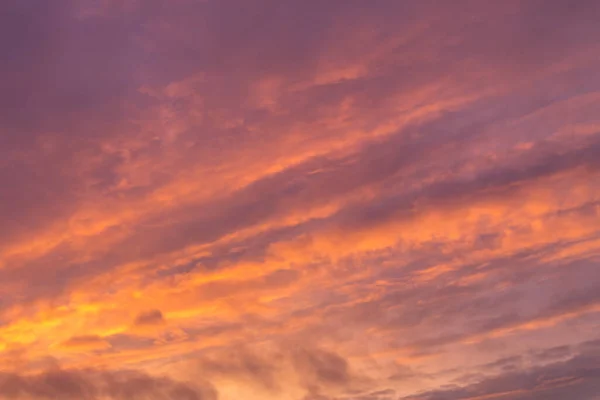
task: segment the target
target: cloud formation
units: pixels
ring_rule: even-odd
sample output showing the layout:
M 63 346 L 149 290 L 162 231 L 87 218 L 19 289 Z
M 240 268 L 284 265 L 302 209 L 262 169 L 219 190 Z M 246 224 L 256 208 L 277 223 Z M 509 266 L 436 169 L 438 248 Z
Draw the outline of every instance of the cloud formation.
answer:
M 142 398 L 152 400 L 169 400 L 173 399 L 192 400 L 213 400 L 217 398 L 213 389 L 209 386 L 197 388 L 192 385 L 172 381 L 166 378 L 157 378 L 133 372 L 106 372 L 86 370 L 82 371 L 69 371 L 55 370 L 32 376 L 21 376 L 13 374 L 0 374 L 0 392 L 5 399 L 20 399 L 24 398 L 40 400 L 61 398 L 62 399 L 94 400 L 98 399 L 121 400 L 136 398 Z
M 564 398 L 591 399 L 596 398 L 600 387 L 599 381 L 600 371 L 598 364 L 598 348 L 596 343 L 595 349 L 585 354 L 578 354 L 565 361 L 528 369 L 508 372 L 504 374 L 484 378 L 479 382 L 468 386 L 430 392 L 415 396 L 403 397 L 407 400 L 430 400 L 479 399 L 492 399 L 509 398 L 522 400 L 537 399 L 560 399 Z
M 0 397 L 23 400 L 59 398 L 238 399 L 332 400 L 593 398 L 597 380 L 600 279 L 597 270 L 600 253 L 600 52 L 597 1 L 537 0 L 478 1 L 330 0 L 149 0 L 25 0 L 0 3 L 0 94 Z

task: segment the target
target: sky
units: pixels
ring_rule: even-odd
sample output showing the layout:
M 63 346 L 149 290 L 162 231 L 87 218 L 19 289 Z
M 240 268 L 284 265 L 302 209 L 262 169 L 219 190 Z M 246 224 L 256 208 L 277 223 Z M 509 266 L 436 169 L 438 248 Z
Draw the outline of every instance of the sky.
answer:
M 20 400 L 600 400 L 600 30 L 600 1 L 590 0 L 2 0 L 0 8 L 0 399 Z

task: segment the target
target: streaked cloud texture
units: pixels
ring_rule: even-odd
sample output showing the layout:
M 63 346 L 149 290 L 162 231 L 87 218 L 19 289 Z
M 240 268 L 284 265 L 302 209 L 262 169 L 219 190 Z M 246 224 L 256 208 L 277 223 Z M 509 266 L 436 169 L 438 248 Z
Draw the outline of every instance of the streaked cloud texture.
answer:
M 0 399 L 169 400 L 431 400 L 550 399 L 599 400 L 600 385 L 600 2 L 592 0 L 415 1 L 391 0 L 7 0 L 0 5 Z

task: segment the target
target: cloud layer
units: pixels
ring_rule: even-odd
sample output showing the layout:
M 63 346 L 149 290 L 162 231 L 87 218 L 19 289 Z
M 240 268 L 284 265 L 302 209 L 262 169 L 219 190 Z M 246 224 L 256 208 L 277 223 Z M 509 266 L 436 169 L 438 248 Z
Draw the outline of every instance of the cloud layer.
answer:
M 600 303 L 600 119 L 599 2 L 555 0 L 461 1 L 113 0 L 25 0 L 2 2 L 0 89 L 0 397 L 11 399 L 250 399 L 323 400 L 596 399 Z

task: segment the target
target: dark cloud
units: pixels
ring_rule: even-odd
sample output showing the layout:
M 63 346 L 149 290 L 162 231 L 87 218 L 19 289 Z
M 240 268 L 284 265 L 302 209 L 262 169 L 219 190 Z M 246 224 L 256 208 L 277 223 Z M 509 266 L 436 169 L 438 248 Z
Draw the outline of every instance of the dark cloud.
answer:
M 566 361 L 524 370 L 520 370 L 486 378 L 480 382 L 466 387 L 459 387 L 428 392 L 419 395 L 404 397 L 401 400 L 455 400 L 479 398 L 509 398 L 517 400 L 556 400 L 568 398 L 586 400 L 591 400 L 595 399 L 600 390 L 600 355 L 597 351 L 578 355 Z
M 600 164 L 595 156 L 600 149 L 600 141 L 595 136 L 590 142 L 579 148 L 562 150 L 560 144 L 550 145 L 550 152 L 541 144 L 542 151 L 534 156 L 529 155 L 520 160 L 518 166 L 496 166 L 480 171 L 474 178 L 466 179 L 460 177 L 440 181 L 436 181 L 429 185 L 411 192 L 402 191 L 398 194 L 382 195 L 378 201 L 365 204 L 357 204 L 339 212 L 344 216 L 346 228 L 355 228 L 372 225 L 392 219 L 411 219 L 420 210 L 415 206 L 426 207 L 450 207 L 460 204 L 467 204 L 471 201 L 495 198 L 502 198 L 506 199 L 513 197 L 529 183 L 577 168 L 588 168 L 592 170 L 598 170 Z
M 571 355 L 573 351 L 572 347 L 567 345 L 561 345 L 563 346 L 558 346 L 536 351 L 532 355 L 535 360 L 539 362 L 543 362 L 554 361 L 557 359 L 564 358 Z
M 360 393 L 364 391 L 365 386 L 372 385 L 367 377 L 356 373 L 352 368 L 347 359 L 334 352 L 314 347 L 304 347 L 292 350 L 292 362 L 301 382 L 306 389 L 307 393 L 306 399 L 330 399 L 324 394 L 333 392 L 344 394 L 342 395 Z
M 596 339 L 596 340 L 587 341 L 582 343 L 578 345 L 579 350 L 583 353 L 592 352 L 596 352 L 600 351 L 600 339 Z
M 137 326 L 151 326 L 164 324 L 165 320 L 161 311 L 159 310 L 151 310 L 146 312 L 140 313 L 135 319 L 134 324 Z
M 304 397 L 302 400 L 396 400 L 397 398 L 395 390 L 391 389 L 385 389 L 363 394 L 353 395 L 345 395 L 332 397 L 319 394 L 310 394 Z
M 54 370 L 42 374 L 29 376 L 6 373 L 0 373 L 0 396 L 5 399 L 20 399 L 24 397 L 28 399 L 37 400 L 69 399 L 76 400 L 128 400 L 138 398 L 152 400 L 217 400 L 217 395 L 213 388 L 206 383 L 199 383 L 195 385 L 174 381 L 167 378 L 157 378 L 137 372 L 107 372 L 86 370 L 80 371 Z
M 396 391 L 392 389 L 385 389 L 376 391 L 366 394 L 355 396 L 341 397 L 341 400 L 393 400 L 397 399 Z
M 345 359 L 334 353 L 318 349 L 302 349 L 293 353 L 294 364 L 302 378 L 308 382 L 308 385 L 320 385 L 338 387 L 343 387 L 349 385 L 352 380 L 352 376 L 350 372 L 350 367 Z
M 509 371 L 515 369 L 522 364 L 523 360 L 523 356 L 512 356 L 508 357 L 505 357 L 494 361 L 490 363 L 485 364 L 484 368 L 489 369 L 499 369 L 503 371 Z

